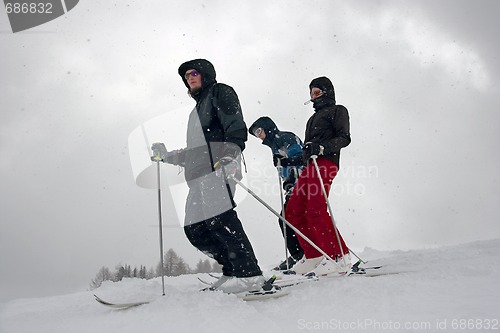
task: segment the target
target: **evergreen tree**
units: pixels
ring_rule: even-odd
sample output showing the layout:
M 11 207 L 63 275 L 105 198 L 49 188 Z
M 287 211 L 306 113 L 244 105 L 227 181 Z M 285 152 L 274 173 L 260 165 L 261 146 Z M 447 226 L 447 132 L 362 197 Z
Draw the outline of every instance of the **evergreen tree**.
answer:
M 120 265 L 116 268 L 117 270 L 115 274 L 115 278 L 114 280 L 115 282 L 120 281 L 125 277 L 126 277 L 126 270 L 124 266 Z
M 157 276 L 155 270 L 152 266 L 147 273 L 146 275 L 146 279 L 151 279 L 157 277 L 158 275 Z
M 222 265 L 218 264 L 220 263 L 214 262 L 212 266 L 212 272 L 221 273 L 222 273 Z
M 161 276 L 161 265 L 159 262 L 156 268 L 152 267 L 148 270 L 146 266 L 140 265 L 139 271 L 136 266 L 132 269 L 131 265 L 124 264 L 126 265 L 119 264 L 115 266 L 115 272 L 111 274 L 109 268 L 103 266 L 92 280 L 89 285 L 91 289 L 98 288 L 102 283 L 104 281 L 108 280 L 116 282 L 120 281 L 124 278 L 132 278 L 150 279 Z M 167 276 L 177 276 L 191 273 L 191 269 L 187 263 L 172 249 L 169 249 L 164 255 L 164 274 Z M 207 258 L 205 261 L 199 260 L 196 271 L 205 273 L 213 271 L 209 260 Z M 217 271 L 221 271 L 220 267 Z
M 180 257 L 177 254 L 173 249 L 169 249 L 164 256 L 164 274 L 167 276 L 177 276 L 190 273 L 190 269 L 187 263 Z M 160 268 L 160 263 L 157 270 L 160 276 L 161 273 Z
M 95 277 L 95 278 L 91 280 L 90 286 L 91 290 L 95 289 L 101 286 L 102 282 L 107 281 L 112 279 L 112 275 L 110 272 L 108 268 L 103 266 L 98 272 Z
M 200 259 L 197 264 L 196 267 L 195 272 L 198 273 L 207 273 L 212 272 L 212 266 L 209 259 L 202 260 Z
M 141 279 L 145 279 L 146 277 L 146 271 L 145 267 L 141 265 L 139 271 L 139 276 L 137 276 Z
M 178 275 L 182 275 L 191 273 L 191 270 L 188 264 L 183 259 L 179 257 L 179 260 L 177 266 L 176 272 L 176 276 Z

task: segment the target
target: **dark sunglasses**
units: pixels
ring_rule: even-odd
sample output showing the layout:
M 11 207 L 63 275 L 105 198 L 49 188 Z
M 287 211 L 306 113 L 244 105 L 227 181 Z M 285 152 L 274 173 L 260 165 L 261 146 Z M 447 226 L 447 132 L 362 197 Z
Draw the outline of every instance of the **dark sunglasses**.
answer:
M 190 76 L 196 77 L 201 74 L 198 71 L 194 70 L 190 72 L 186 72 L 184 76 L 187 81 Z

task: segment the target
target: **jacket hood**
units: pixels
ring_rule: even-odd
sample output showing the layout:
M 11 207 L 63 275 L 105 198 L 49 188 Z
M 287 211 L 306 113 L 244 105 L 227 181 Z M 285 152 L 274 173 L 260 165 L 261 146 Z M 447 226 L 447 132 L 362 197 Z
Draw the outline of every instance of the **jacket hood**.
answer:
M 265 132 L 266 136 L 262 143 L 263 144 L 271 147 L 274 141 L 278 137 L 280 132 L 277 126 L 272 119 L 266 116 L 263 116 L 258 119 L 250 126 L 249 131 L 250 134 L 255 136 L 253 132 L 258 128 L 262 128 Z
M 186 62 L 181 65 L 178 70 L 178 73 L 181 77 L 185 85 L 189 90 L 190 88 L 187 81 L 184 76 L 185 76 L 186 71 L 191 70 L 189 69 L 194 69 L 201 73 L 202 77 L 202 86 L 201 91 L 208 87 L 215 83 L 216 83 L 216 72 L 214 67 L 212 63 L 205 59 L 195 59 Z
M 313 87 L 321 89 L 324 93 L 323 95 L 313 101 L 314 108 L 317 110 L 325 106 L 330 105 L 334 105 L 336 104 L 334 87 L 330 79 L 324 76 L 313 79 L 309 85 L 310 92 Z
M 279 130 L 276 125 L 271 118 L 267 117 L 268 116 L 263 116 L 258 119 L 251 125 L 249 129 L 249 133 L 254 136 L 254 131 L 258 128 L 263 128 L 265 132 L 267 137 L 270 135 L 274 135 L 279 132 Z

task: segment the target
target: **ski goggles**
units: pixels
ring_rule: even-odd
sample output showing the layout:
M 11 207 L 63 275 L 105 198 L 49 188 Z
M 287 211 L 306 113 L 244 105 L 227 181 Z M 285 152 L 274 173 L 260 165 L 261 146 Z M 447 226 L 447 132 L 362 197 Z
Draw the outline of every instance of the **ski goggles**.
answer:
M 184 76 L 186 80 L 188 80 L 190 76 L 196 77 L 200 75 L 200 71 L 199 73 L 197 70 L 193 70 L 189 72 L 186 72 Z
M 259 137 L 264 130 L 263 128 L 258 128 L 254 130 L 253 133 L 254 136 Z
M 323 95 L 327 93 L 319 88 L 313 87 L 310 92 L 311 101 L 322 96 Z

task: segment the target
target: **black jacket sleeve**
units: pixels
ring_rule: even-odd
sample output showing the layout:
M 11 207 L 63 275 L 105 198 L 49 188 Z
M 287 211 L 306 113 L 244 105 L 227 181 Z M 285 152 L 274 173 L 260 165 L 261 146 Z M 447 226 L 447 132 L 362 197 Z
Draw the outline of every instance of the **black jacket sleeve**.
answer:
M 338 152 L 343 148 L 349 145 L 351 141 L 350 132 L 350 126 L 348 110 L 342 105 L 337 105 L 336 111 L 334 117 L 331 118 L 331 125 L 335 134 L 330 138 L 326 141 L 321 143 L 324 147 L 324 155 L 332 154 Z
M 224 141 L 228 143 L 232 143 L 237 145 L 242 152 L 245 147 L 245 143 L 247 140 L 247 128 L 243 118 L 242 111 L 238 97 L 233 88 L 227 85 L 219 83 L 216 99 L 217 109 L 217 115 L 220 121 L 224 131 Z

